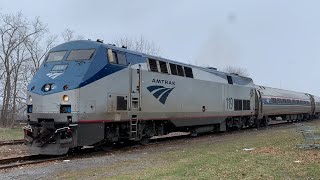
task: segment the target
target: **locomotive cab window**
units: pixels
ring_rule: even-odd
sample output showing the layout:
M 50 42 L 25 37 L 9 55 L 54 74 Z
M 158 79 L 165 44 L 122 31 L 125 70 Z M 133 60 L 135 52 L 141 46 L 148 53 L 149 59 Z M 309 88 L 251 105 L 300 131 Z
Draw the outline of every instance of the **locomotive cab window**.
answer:
M 51 52 L 47 55 L 46 62 L 61 61 L 64 57 L 67 52 L 68 51 L 60 51 L 56 52 Z
M 67 60 L 90 60 L 94 54 L 95 50 L 96 49 L 84 49 L 82 50 L 72 50 L 69 55 L 68 54 Z
M 127 65 L 127 61 L 125 53 L 108 49 L 108 52 L 109 62 L 114 64 Z

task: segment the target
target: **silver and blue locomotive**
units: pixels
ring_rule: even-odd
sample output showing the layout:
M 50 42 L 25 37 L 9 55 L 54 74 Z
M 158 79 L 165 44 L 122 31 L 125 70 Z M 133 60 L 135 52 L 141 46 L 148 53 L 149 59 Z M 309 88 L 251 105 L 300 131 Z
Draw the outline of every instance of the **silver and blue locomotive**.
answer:
M 74 149 L 86 146 L 107 146 L 120 141 L 135 141 L 145 144 L 153 136 L 166 134 L 176 131 L 184 131 L 195 134 L 213 131 L 225 131 L 229 129 L 253 126 L 267 126 L 269 118 L 280 116 L 288 120 L 308 119 L 320 113 L 320 98 L 307 94 L 256 86 L 251 78 L 243 77 L 218 71 L 213 68 L 205 68 L 186 64 L 140 53 L 95 41 L 82 40 L 68 42 L 57 46 L 50 50 L 46 58 L 28 86 L 27 110 L 28 114 L 28 125 L 24 129 L 26 142 L 32 153 L 59 155 L 67 153 L 69 149 Z

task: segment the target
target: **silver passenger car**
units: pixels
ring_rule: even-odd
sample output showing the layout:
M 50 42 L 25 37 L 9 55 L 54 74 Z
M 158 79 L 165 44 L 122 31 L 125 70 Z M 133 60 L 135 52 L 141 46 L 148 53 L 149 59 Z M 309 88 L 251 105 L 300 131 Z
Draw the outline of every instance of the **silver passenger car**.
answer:
M 297 120 L 308 119 L 312 113 L 312 104 L 314 104 L 312 95 L 304 93 L 274 88 L 261 86 L 256 86 L 256 89 L 260 92 L 261 98 L 262 106 L 260 110 L 261 114 L 275 120 L 276 117 L 280 117 L 284 120 Z

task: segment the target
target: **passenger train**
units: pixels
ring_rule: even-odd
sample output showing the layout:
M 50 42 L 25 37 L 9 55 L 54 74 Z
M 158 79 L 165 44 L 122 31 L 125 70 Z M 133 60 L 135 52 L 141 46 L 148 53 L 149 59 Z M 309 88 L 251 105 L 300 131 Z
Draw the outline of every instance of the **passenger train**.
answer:
M 26 143 L 33 154 L 41 154 L 60 155 L 65 154 L 70 150 L 88 146 L 105 147 L 121 141 L 135 141 L 145 144 L 153 136 L 163 135 L 176 131 L 190 132 L 193 136 L 201 133 L 215 131 L 224 131 L 237 128 L 268 126 L 269 119 L 280 117 L 284 120 L 293 121 L 310 119 L 320 115 L 320 98 L 310 94 L 290 91 L 255 85 L 251 78 L 241 76 L 218 71 L 213 68 L 208 68 L 190 65 L 133 51 L 98 41 L 80 40 L 65 43 L 57 46 L 50 50 L 46 58 L 28 86 L 27 99 L 28 124 L 24 129 Z

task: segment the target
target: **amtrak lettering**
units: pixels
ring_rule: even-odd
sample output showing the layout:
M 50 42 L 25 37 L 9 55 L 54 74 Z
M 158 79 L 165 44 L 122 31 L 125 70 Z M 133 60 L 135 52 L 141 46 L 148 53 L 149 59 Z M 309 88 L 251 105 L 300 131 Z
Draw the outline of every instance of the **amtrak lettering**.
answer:
M 152 82 L 155 83 L 162 84 L 171 85 L 175 85 L 175 81 L 172 81 L 160 79 L 153 79 Z

